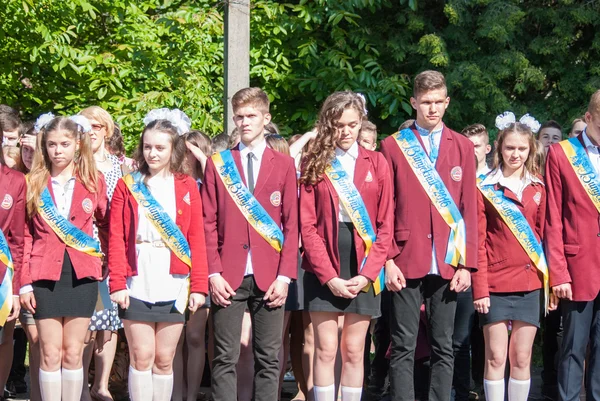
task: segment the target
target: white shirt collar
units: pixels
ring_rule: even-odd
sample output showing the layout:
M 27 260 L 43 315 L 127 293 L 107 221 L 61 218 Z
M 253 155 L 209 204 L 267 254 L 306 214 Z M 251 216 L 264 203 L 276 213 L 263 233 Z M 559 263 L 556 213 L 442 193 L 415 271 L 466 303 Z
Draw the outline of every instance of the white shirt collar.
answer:
M 489 173 L 480 184 L 482 186 L 499 184 L 503 186 L 508 187 L 507 183 L 512 181 L 505 178 L 500 168 L 496 168 Z M 538 178 L 527 171 L 526 171 L 522 180 L 523 186 L 525 187 L 533 183 L 544 185 L 542 181 Z
M 239 148 L 242 161 L 246 161 L 248 153 L 252 152 L 257 160 L 261 160 L 265 150 L 267 146 L 266 140 L 264 138 L 262 141 L 255 145 L 253 149 L 249 148 L 241 142 L 239 144 Z
M 355 161 L 358 157 L 359 152 L 358 143 L 355 141 L 348 150 L 347 152 L 343 150 L 338 147 L 335 148 L 335 156 L 338 157 L 342 157 L 346 155 L 351 156 Z
M 442 123 L 442 125 L 439 129 L 431 131 L 428 130 L 422 127 L 420 127 L 415 121 L 415 126 L 420 134 L 421 135 L 425 135 L 425 136 L 430 134 L 435 135 L 441 134 L 442 130 L 443 131 L 444 126 Z
M 595 153 L 599 153 L 599 148 L 594 145 L 593 145 L 591 141 L 587 135 L 586 129 L 583 130 L 582 136 L 584 144 L 587 149 L 592 151 Z

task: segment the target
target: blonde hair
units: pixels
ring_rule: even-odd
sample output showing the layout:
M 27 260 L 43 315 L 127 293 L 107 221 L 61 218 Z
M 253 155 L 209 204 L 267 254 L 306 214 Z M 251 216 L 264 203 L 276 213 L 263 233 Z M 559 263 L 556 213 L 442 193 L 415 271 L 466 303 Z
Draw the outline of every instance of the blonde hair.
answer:
M 13 169 L 25 173 L 26 169 L 22 161 L 20 148 L 15 146 L 6 146 L 2 148 L 2 152 L 4 157 L 4 162 L 6 165 L 8 160 L 12 160 L 14 163 Z
M 537 165 L 535 161 L 537 150 L 540 145 L 538 145 L 538 141 L 531 130 L 528 126 L 519 122 L 510 124 L 506 129 L 500 131 L 497 138 L 497 144 L 494 156 L 494 162 L 493 164 L 494 168 L 502 168 L 503 164 L 502 152 L 503 144 L 508 134 L 515 133 L 522 135 L 527 136 L 529 145 L 529 153 L 524 165 L 526 171 L 533 175 L 541 175 L 541 166 Z
M 89 192 L 96 193 L 98 186 L 98 173 L 94 159 L 89 136 L 81 131 L 81 127 L 67 117 L 57 117 L 48 123 L 37 136 L 37 144 L 32 165 L 31 171 L 28 176 L 27 209 L 29 216 L 33 216 L 37 211 L 40 196 L 42 192 L 47 185 L 52 165 L 46 146 L 47 138 L 48 134 L 55 131 L 62 131 L 66 133 L 68 137 L 79 141 L 79 148 L 75 155 L 74 162 L 74 175 L 78 181 L 80 181 Z
M 600 90 L 597 90 L 591 97 L 588 107 L 588 112 L 594 116 L 600 116 Z
M 92 119 L 98 121 L 105 126 L 106 132 L 105 139 L 109 139 L 113 135 L 115 127 L 114 121 L 108 112 L 102 108 L 98 106 L 91 106 L 81 110 L 79 114 L 91 120 Z

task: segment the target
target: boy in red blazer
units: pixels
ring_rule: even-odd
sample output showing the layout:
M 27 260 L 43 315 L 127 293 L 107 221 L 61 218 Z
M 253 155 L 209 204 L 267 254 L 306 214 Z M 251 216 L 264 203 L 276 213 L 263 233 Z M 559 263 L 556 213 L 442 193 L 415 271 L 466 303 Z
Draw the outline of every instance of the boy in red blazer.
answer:
M 551 287 L 555 295 L 562 299 L 563 336 L 558 369 L 558 383 L 559 399 L 565 401 L 578 400 L 583 378 L 583 368 L 589 341 L 591 354 L 587 366 L 587 400 L 600 400 L 600 212 L 597 195 L 594 203 L 581 180 L 590 183 L 592 191 L 599 189 L 600 157 L 598 149 L 600 142 L 600 89 L 592 95 L 585 117 L 587 128 L 577 137 L 550 146 L 547 155 L 546 173 L 547 205 L 545 236 Z M 579 148 L 582 160 L 586 161 L 589 167 L 582 176 L 576 174 L 564 147 Z
M 298 199 L 296 171 L 293 158 L 266 147 L 263 128 L 271 119 L 268 96 L 260 88 L 247 88 L 239 91 L 232 97 L 234 119 L 241 141 L 234 149 L 216 154 L 207 162 L 202 192 L 209 271 L 211 310 L 214 332 L 214 352 L 212 380 L 212 393 L 214 401 L 236 401 L 237 397 L 235 366 L 239 355 L 242 319 L 247 307 L 252 316 L 253 341 L 255 358 L 254 399 L 258 401 L 270 401 L 278 399 L 279 368 L 278 354 L 281 344 L 285 301 L 290 280 L 296 278 L 298 247 Z M 260 226 L 251 224 L 241 210 L 247 210 L 249 205 L 253 205 L 252 211 L 260 210 L 260 222 L 279 234 L 279 241 L 259 235 Z M 233 185 L 224 186 L 225 172 L 239 174 L 239 180 Z M 240 204 L 240 188 L 247 197 Z M 228 164 L 219 164 L 228 160 Z
M 414 400 L 413 372 L 414 356 L 418 331 L 420 306 L 425 302 L 432 345 L 430 401 L 449 400 L 452 386 L 453 366 L 453 351 L 452 340 L 457 293 L 468 289 L 470 285 L 470 269 L 476 267 L 477 244 L 477 200 L 475 155 L 473 144 L 466 138 L 446 127 L 442 120 L 449 101 L 444 75 L 436 71 L 424 71 L 415 77 L 414 92 L 411 103 L 417 114 L 416 123 L 407 131 L 403 131 L 382 141 L 381 150 L 390 165 L 394 187 L 395 204 L 394 237 L 391 255 L 398 254 L 386 263 L 386 286 L 392 293 L 391 333 L 392 349 L 390 368 L 391 395 L 393 400 Z M 463 244 L 455 247 L 461 253 L 460 262 L 447 263 L 446 252 L 454 242 L 449 241 L 451 229 L 418 179 L 416 165 L 407 160 L 413 153 L 400 147 L 402 138 L 412 139 L 412 148 L 430 160 L 435 172 L 428 168 L 423 173 L 430 178 L 438 174 L 438 190 L 445 191 L 445 199 L 454 201 L 456 221 L 463 220 L 462 232 Z

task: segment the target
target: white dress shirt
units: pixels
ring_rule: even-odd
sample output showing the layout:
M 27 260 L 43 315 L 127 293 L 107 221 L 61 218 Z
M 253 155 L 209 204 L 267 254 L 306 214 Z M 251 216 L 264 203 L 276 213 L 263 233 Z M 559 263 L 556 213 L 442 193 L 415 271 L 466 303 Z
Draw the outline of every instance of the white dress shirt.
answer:
M 594 168 L 596 175 L 600 174 L 600 152 L 597 146 L 593 145 L 591 141 L 587 135 L 587 129 L 585 129 L 582 134 L 583 141 L 587 151 L 588 156 L 590 159 L 591 163 Z
M 533 183 L 538 183 L 543 184 L 543 182 L 533 175 L 526 171 L 521 179 L 509 178 L 504 176 L 501 169 L 498 168 L 492 171 L 482 182 L 481 185 L 493 185 L 498 184 L 511 190 L 517 197 L 521 202 L 524 189 L 529 185 Z
M 350 180 L 352 183 L 354 180 L 354 173 L 356 162 L 358 155 L 359 151 L 357 142 L 354 142 L 352 146 L 346 151 L 336 147 L 335 151 L 335 155 L 336 159 L 340 162 L 345 172 L 347 173 Z M 351 217 L 347 213 L 340 200 L 339 205 L 339 209 L 338 218 L 340 222 L 352 222 Z

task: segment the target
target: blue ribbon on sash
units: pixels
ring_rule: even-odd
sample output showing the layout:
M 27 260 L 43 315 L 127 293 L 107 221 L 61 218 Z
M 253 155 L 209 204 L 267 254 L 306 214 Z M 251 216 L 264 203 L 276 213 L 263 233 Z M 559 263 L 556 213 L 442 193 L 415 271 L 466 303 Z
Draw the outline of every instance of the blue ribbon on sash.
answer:
M 0 285 L 0 327 L 4 326 L 12 308 L 12 301 L 13 294 L 12 289 L 13 283 L 14 269 L 13 262 L 8 243 L 1 229 L 0 230 L 0 261 L 7 266 L 6 272 Z

